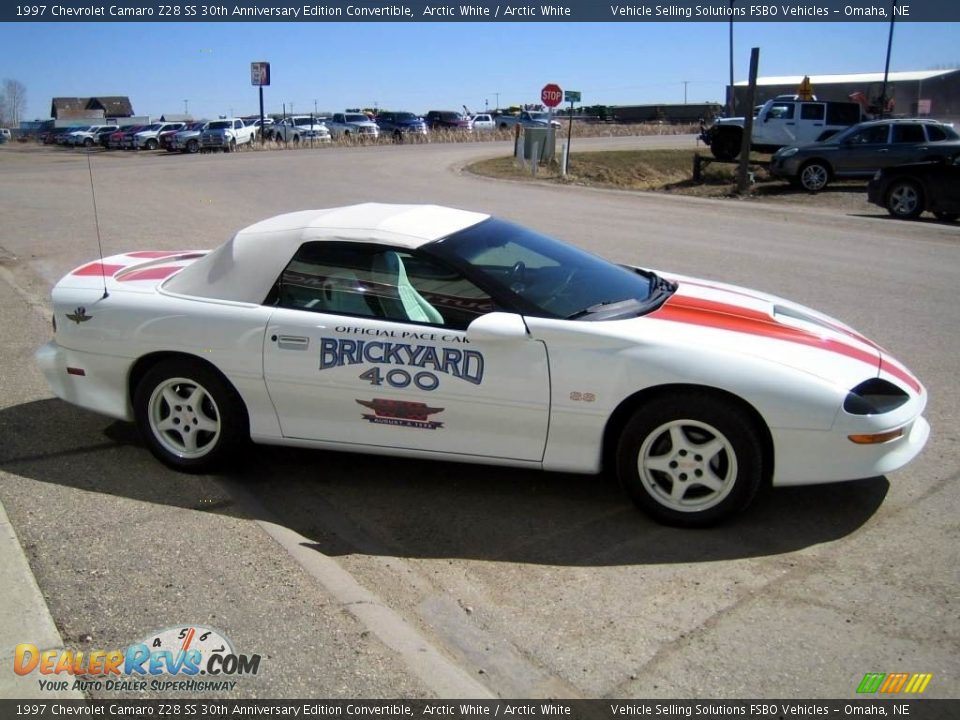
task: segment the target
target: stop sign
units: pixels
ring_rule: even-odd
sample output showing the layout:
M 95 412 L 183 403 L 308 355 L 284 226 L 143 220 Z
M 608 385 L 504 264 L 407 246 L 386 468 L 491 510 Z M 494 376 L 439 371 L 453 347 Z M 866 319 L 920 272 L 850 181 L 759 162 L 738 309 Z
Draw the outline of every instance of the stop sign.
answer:
M 551 108 L 559 105 L 563 98 L 563 94 L 562 90 L 557 84 L 549 83 L 542 88 L 541 95 L 541 99 L 544 105 Z

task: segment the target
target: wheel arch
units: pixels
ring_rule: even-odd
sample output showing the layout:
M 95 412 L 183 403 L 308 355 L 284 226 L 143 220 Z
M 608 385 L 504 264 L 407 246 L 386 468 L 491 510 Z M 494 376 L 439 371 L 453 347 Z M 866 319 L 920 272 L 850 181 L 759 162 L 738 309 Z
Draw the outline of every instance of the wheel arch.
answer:
M 765 484 L 769 484 L 773 476 L 775 462 L 773 438 L 769 428 L 759 411 L 751 404 L 742 398 L 728 391 L 713 387 L 694 384 L 666 384 L 643 389 L 625 398 L 614 410 L 609 417 L 604 429 L 602 444 L 602 468 L 604 472 L 612 471 L 616 465 L 617 445 L 625 427 L 632 417 L 645 405 L 656 399 L 686 395 L 708 395 L 737 407 L 742 411 L 756 432 L 763 451 L 762 464 L 762 479 Z
M 138 358 L 131 367 L 127 381 L 127 402 L 132 410 L 133 400 L 137 387 L 149 371 L 162 362 L 173 360 L 181 360 L 195 363 L 202 366 L 216 375 L 236 396 L 243 411 L 243 425 L 248 436 L 249 434 L 249 412 L 243 397 L 236 387 L 218 367 L 206 359 L 189 353 L 174 351 L 157 351 Z

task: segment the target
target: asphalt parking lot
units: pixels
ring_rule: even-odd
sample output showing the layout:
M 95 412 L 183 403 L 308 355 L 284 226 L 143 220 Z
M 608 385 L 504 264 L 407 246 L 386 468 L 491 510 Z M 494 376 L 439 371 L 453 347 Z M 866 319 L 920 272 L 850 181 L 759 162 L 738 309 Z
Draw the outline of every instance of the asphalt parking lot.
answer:
M 766 491 L 738 521 L 706 532 L 662 528 L 636 512 L 613 485 L 600 478 L 275 448 L 257 448 L 235 474 L 194 477 L 175 474 L 152 460 L 133 428 L 53 400 L 31 356 L 49 336 L 48 290 L 61 275 L 98 254 L 88 161 L 83 152 L 0 147 L 0 332 L 3 336 L 0 414 L 0 497 L 65 644 L 82 650 L 118 648 L 163 628 L 191 623 L 218 628 L 242 651 L 263 656 L 258 676 L 241 678 L 229 697 L 365 697 L 852 698 L 865 672 L 933 672 L 926 697 L 960 697 L 960 509 L 957 359 L 960 353 L 960 225 L 889 220 L 883 210 L 677 197 L 501 182 L 469 176 L 459 169 L 471 159 L 508 152 L 507 144 L 451 144 L 222 155 L 93 154 L 91 162 L 104 255 L 127 250 L 211 248 L 240 228 L 276 213 L 369 201 L 438 203 L 499 214 L 618 260 L 747 285 L 807 303 L 858 328 L 907 364 L 929 388 L 932 439 L 916 462 L 889 477 L 825 486 Z M 693 146 L 689 136 L 581 140 L 580 148 Z M 93 697 L 143 696 L 137 690 L 90 691 Z

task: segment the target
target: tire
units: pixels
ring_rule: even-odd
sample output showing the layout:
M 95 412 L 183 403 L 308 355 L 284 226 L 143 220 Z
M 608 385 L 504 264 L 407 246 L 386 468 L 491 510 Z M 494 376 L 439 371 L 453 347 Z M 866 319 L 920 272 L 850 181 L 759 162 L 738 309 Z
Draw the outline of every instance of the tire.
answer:
M 84 146 L 88 148 L 93 146 L 94 142 L 91 138 L 85 138 L 84 141 Z
M 393 133 L 393 140 L 395 143 L 402 144 L 404 139 L 402 134 L 400 130 L 395 130 Z
M 249 437 L 246 409 L 238 394 L 219 374 L 200 362 L 188 359 L 171 359 L 159 363 L 149 370 L 137 385 L 134 394 L 134 412 L 141 433 L 152 454 L 169 467 L 186 472 L 205 472 L 224 464 Z
M 146 149 L 152 151 L 158 149 L 158 142 L 154 139 L 149 139 L 146 144 Z
M 898 219 L 915 219 L 923 212 L 924 204 L 922 190 L 916 182 L 909 180 L 897 180 L 891 184 L 887 193 L 886 206 L 890 215 Z
M 933 213 L 935 217 L 939 220 L 947 222 L 953 222 L 957 221 L 960 217 L 960 213 L 944 212 L 938 211 L 934 211 Z
M 227 151 L 232 153 L 237 151 L 237 143 L 235 139 L 231 139 L 227 148 Z
M 761 484 L 762 472 L 762 447 L 756 430 L 744 412 L 729 402 L 702 393 L 685 393 L 655 399 L 641 407 L 623 430 L 617 449 L 617 474 L 621 484 L 639 508 L 662 523 L 681 527 L 703 527 L 715 524 L 739 512 L 751 502 Z
M 188 153 L 193 154 L 200 152 L 200 146 L 198 140 L 192 139 L 188 141 L 186 149 Z
M 825 163 L 818 161 L 810 161 L 801 167 L 799 174 L 799 182 L 801 187 L 810 192 L 818 192 L 822 190 L 829 184 L 831 175 L 829 167 Z
M 722 161 L 730 161 L 738 157 L 741 149 L 742 135 L 742 128 L 736 128 L 737 132 L 727 129 L 715 134 L 710 145 L 711 152 L 716 159 Z

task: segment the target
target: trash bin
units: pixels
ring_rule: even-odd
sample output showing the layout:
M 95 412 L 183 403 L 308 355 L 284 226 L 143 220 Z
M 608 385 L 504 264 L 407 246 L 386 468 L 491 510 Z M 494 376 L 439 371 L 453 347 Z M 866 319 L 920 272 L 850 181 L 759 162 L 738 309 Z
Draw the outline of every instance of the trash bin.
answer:
M 531 161 L 534 157 L 534 147 L 539 145 L 539 158 L 541 163 L 552 161 L 555 155 L 556 131 L 555 127 L 530 127 L 524 129 L 523 140 L 524 158 Z

